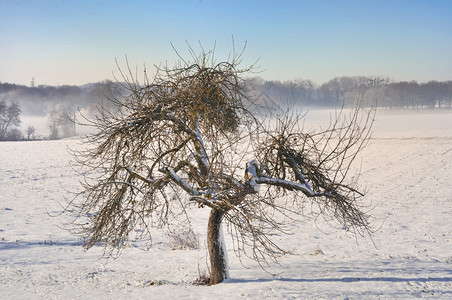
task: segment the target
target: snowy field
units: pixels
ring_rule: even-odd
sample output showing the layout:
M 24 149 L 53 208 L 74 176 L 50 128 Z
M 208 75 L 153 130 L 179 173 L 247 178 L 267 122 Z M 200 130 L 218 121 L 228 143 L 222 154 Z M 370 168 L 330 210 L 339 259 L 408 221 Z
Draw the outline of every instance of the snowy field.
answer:
M 229 250 L 231 280 L 216 286 L 193 286 L 191 282 L 207 269 L 204 237 L 208 210 L 195 210 L 199 220 L 194 225 L 200 241 L 200 248 L 190 250 L 179 250 L 164 233 L 156 233 L 152 247 L 148 250 L 148 241 L 132 242 L 119 258 L 107 260 L 102 257 L 102 247 L 96 247 L 85 253 L 78 238 L 70 235 L 63 227 L 71 218 L 71 213 L 60 214 L 66 197 L 71 197 L 66 190 L 77 190 L 79 177 L 70 169 L 67 147 L 78 148 L 77 139 L 72 140 L 0 143 L 0 299 L 268 299 L 371 299 L 452 298 L 452 111 L 393 112 L 379 111 L 374 128 L 374 139 L 362 154 L 361 183 L 368 191 L 365 199 L 372 204 L 376 231 L 372 237 L 356 237 L 338 228 L 332 228 L 319 219 L 307 220 L 295 229 L 294 236 L 279 236 L 281 245 L 297 254 L 283 257 L 280 264 L 270 270 L 274 275 L 264 272 L 254 262 L 246 261 L 246 269 Z M 326 117 L 325 111 L 313 111 L 308 114 L 305 126 L 315 125 Z M 233 249 L 227 239 L 228 249 Z

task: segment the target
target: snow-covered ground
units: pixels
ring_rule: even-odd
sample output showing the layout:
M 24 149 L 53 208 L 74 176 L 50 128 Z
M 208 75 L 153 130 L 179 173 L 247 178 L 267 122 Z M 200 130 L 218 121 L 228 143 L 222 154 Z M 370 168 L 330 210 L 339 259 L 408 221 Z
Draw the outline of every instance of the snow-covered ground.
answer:
M 164 233 L 156 233 L 153 246 L 147 251 L 147 241 L 132 243 L 117 260 L 101 258 L 102 248 L 98 246 L 84 253 L 79 239 L 69 234 L 63 227 L 71 218 L 71 213 L 61 213 L 69 190 L 77 190 L 79 177 L 70 169 L 67 147 L 78 147 L 77 140 L 73 140 L 0 143 L 0 299 L 87 299 L 234 299 L 238 298 L 249 299 L 337 299 L 452 298 L 452 111 L 392 112 L 379 111 L 374 128 L 374 139 L 362 155 L 360 183 L 368 189 L 366 200 L 372 204 L 376 230 L 371 239 L 354 236 L 336 228 L 331 228 L 321 220 L 307 220 L 295 229 L 294 236 L 280 236 L 280 244 L 299 255 L 283 256 L 280 267 L 276 266 L 270 270 L 274 275 L 264 272 L 253 262 L 245 261 L 247 269 L 243 267 L 230 250 L 229 256 L 231 280 L 216 286 L 193 286 L 191 282 L 207 269 L 205 243 L 206 209 L 194 211 L 200 218 L 193 226 L 200 239 L 200 248 L 192 250 L 172 250 L 177 248 Z M 324 111 L 310 111 L 305 126 L 314 125 L 326 115 Z

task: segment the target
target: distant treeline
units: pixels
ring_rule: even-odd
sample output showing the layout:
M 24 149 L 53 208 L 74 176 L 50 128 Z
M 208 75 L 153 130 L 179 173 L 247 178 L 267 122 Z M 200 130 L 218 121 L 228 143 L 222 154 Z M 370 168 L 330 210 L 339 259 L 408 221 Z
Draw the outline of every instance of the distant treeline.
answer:
M 354 105 L 359 97 L 363 106 L 374 106 L 386 108 L 408 109 L 435 108 L 451 108 L 452 98 L 452 81 L 419 83 L 415 81 L 405 82 L 393 82 L 388 79 L 362 76 L 348 77 L 336 77 L 320 86 L 309 80 L 277 81 L 268 81 L 258 77 L 247 79 L 247 83 L 251 89 L 252 97 L 256 99 L 259 104 L 269 106 L 290 104 L 308 107 L 331 107 L 344 105 Z M 88 84 L 81 86 L 44 86 L 30 87 L 7 83 L 0 83 L 0 100 L 11 103 L 17 103 L 25 115 L 45 116 L 52 109 L 58 106 L 60 110 L 68 111 L 83 110 L 95 110 L 97 105 L 109 106 L 108 98 L 119 98 L 127 93 L 122 84 L 108 80 L 100 82 Z
M 76 135 L 76 124 L 75 120 L 79 120 L 97 111 L 100 105 L 108 109 L 113 107 L 112 102 L 107 99 L 115 99 L 121 101 L 125 90 L 122 84 L 109 81 L 98 82 L 81 86 L 45 86 L 29 87 L 20 85 L 5 83 L 0 83 L 0 141 L 8 141 L 31 140 L 48 138 L 49 139 L 58 139 Z M 20 129 L 22 115 L 30 117 L 45 117 L 47 122 L 47 127 L 49 131 L 49 135 L 43 136 L 41 132 L 37 133 L 33 125 L 28 126 L 25 132 Z
M 279 81 L 266 81 L 260 78 L 249 79 L 255 90 L 255 97 L 265 102 L 273 101 L 277 104 L 283 104 L 290 103 L 296 105 L 322 107 L 339 106 L 343 104 L 350 106 L 355 105 L 358 98 L 363 106 L 373 106 L 385 108 L 410 109 L 432 108 L 451 108 L 452 96 L 452 81 L 439 82 L 437 81 L 432 81 L 425 83 L 418 83 L 415 81 L 409 81 L 393 82 L 388 79 L 371 77 L 356 76 L 354 77 L 337 77 L 319 86 L 309 80 Z
M 43 85 L 32 87 L 7 83 L 0 83 L 0 100 L 3 101 L 16 103 L 21 107 L 23 114 L 34 116 L 46 116 L 48 112 L 56 107 L 67 111 L 86 110 L 91 110 L 95 109 L 96 105 L 101 104 L 108 105 L 106 98 L 116 98 L 121 96 L 122 88 L 120 84 L 109 80 L 106 80 L 101 82 L 88 84 L 81 86 L 72 86 L 68 85 L 58 86 L 47 86 Z

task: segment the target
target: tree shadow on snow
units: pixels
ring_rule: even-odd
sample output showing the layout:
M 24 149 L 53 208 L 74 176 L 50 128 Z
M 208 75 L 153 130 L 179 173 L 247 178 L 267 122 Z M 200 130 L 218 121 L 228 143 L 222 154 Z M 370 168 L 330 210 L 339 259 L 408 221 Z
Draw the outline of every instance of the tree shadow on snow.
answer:
M 79 241 L 54 241 L 50 240 L 38 241 L 28 241 L 18 240 L 16 241 L 0 241 L 0 251 L 4 250 L 19 249 L 24 249 L 36 247 L 49 246 L 75 246 L 80 247 L 83 243 Z

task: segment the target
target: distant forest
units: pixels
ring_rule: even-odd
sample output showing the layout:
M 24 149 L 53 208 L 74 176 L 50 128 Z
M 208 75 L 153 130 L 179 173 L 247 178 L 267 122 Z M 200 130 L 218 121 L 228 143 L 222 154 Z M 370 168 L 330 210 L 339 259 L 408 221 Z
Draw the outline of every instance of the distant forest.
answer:
M 108 105 L 106 99 L 121 97 L 124 90 L 120 84 L 109 80 L 100 82 L 87 84 L 82 86 L 72 86 L 68 85 L 58 86 L 51 86 L 41 85 L 34 87 L 28 87 L 23 85 L 19 85 L 7 83 L 0 83 L 0 101 L 15 103 L 19 105 L 24 115 L 33 116 L 46 116 L 50 110 L 57 108 L 68 112 L 80 110 L 94 110 L 97 105 Z
M 419 83 L 412 81 L 393 82 L 387 79 L 356 76 L 354 77 L 337 77 L 321 85 L 317 85 L 310 80 L 276 81 L 267 81 L 258 77 L 246 79 L 251 95 L 259 105 L 273 106 L 290 104 L 305 107 L 335 107 L 343 105 L 349 106 L 354 105 L 359 97 L 363 106 L 373 106 L 391 109 L 428 109 L 451 108 L 452 98 L 452 81 Z M 42 85 L 34 87 L 5 83 L 0 83 L 0 101 L 18 104 L 24 115 L 35 116 L 45 116 L 53 109 L 57 108 L 68 113 L 79 110 L 94 111 L 97 105 L 111 105 L 106 99 L 114 97 L 119 99 L 127 93 L 122 83 L 106 80 L 101 82 L 88 84 L 81 86 L 46 86 Z
M 418 83 L 415 81 L 409 81 L 393 82 L 386 78 L 365 77 L 361 76 L 349 77 L 337 77 L 319 86 L 309 80 L 279 81 L 266 81 L 260 78 L 249 79 L 259 98 L 268 98 L 277 103 L 285 104 L 289 103 L 309 107 L 323 107 L 354 106 L 359 98 L 362 106 L 370 106 L 391 109 L 424 109 L 451 108 L 452 96 L 452 81 L 439 82 L 437 81 L 432 81 L 425 83 Z

